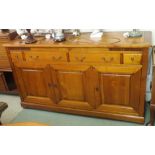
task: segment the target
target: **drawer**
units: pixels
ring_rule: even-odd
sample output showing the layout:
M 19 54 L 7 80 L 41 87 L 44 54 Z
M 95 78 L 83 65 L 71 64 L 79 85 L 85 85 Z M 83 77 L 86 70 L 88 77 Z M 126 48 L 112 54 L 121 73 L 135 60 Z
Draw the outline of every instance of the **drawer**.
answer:
M 140 53 L 124 53 L 123 56 L 123 63 L 126 64 L 141 64 L 142 56 L 142 54 Z
M 11 54 L 10 55 L 13 62 L 23 61 L 23 59 L 22 52 L 16 51 L 18 52 L 14 51 L 9 53 Z
M 80 53 L 82 52 L 78 53 L 72 52 L 70 54 L 70 61 L 73 62 L 79 62 L 84 63 L 82 62 L 89 63 L 89 62 L 96 63 L 104 63 L 109 64 L 107 63 L 112 64 L 120 64 L 120 53 L 109 52 L 103 53 L 104 52 L 100 53 Z
M 25 52 L 24 54 L 26 61 L 37 61 L 35 60 L 45 61 L 60 62 L 67 62 L 67 57 L 66 52 Z
M 4 78 L 3 73 L 0 72 L 0 91 L 2 92 L 6 91 L 6 87 Z

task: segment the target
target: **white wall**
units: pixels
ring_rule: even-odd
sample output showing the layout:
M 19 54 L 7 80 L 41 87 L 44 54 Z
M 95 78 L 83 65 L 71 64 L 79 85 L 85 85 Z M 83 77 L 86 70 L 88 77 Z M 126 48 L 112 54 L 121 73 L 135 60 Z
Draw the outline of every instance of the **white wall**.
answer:
M 138 29 L 141 31 L 151 31 L 152 33 L 152 45 L 155 45 L 155 29 Z M 130 31 L 133 29 L 104 29 L 104 31 Z M 91 32 L 94 30 L 92 29 L 80 29 L 81 32 Z
M 152 32 L 152 45 L 155 45 L 155 29 L 147 29 L 147 30 Z M 146 31 L 146 30 L 145 29 L 145 31 Z

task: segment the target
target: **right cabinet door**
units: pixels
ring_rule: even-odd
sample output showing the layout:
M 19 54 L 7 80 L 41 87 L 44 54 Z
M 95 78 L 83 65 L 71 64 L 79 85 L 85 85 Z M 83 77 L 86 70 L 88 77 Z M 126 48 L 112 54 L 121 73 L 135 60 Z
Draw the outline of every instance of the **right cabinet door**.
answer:
M 140 101 L 139 100 L 140 96 L 141 76 L 141 65 L 133 65 L 128 66 L 122 65 L 118 65 L 116 66 L 97 66 L 95 67 L 98 73 L 99 80 L 99 84 L 101 100 L 96 107 L 98 111 L 101 111 L 116 114 L 139 115 L 139 106 Z

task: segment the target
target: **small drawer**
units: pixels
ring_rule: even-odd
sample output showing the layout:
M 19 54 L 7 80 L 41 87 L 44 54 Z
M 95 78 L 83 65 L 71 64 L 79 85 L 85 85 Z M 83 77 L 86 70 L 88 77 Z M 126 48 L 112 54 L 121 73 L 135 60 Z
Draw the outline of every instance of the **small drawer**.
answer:
M 36 61 L 36 60 L 41 61 L 45 61 L 60 62 L 66 62 L 67 60 L 66 52 L 60 52 L 62 53 L 56 52 L 26 52 L 24 53 L 26 61 Z
M 141 64 L 142 56 L 142 54 L 140 53 L 127 53 L 123 54 L 123 63 L 126 64 Z
M 23 61 L 23 57 L 21 52 L 17 52 L 13 51 L 15 52 L 10 52 L 10 55 L 13 62 Z
M 88 62 L 97 63 L 113 64 L 120 64 L 120 54 L 118 53 L 112 53 L 106 52 L 108 53 L 70 53 L 70 61 L 73 62 L 90 63 Z

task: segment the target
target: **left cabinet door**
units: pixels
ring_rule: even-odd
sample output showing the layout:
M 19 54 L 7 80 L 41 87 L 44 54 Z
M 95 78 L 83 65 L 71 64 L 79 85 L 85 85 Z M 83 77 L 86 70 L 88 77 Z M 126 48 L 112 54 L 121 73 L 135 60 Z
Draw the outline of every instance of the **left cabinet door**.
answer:
M 38 104 L 42 105 L 46 105 L 50 106 L 55 103 L 54 91 L 51 89 L 52 81 L 51 77 L 49 73 L 49 66 L 46 64 L 27 63 L 25 62 L 17 62 L 12 66 L 14 66 L 14 70 L 15 74 L 19 89 L 20 89 L 20 93 L 22 97 L 23 102 L 30 103 Z

